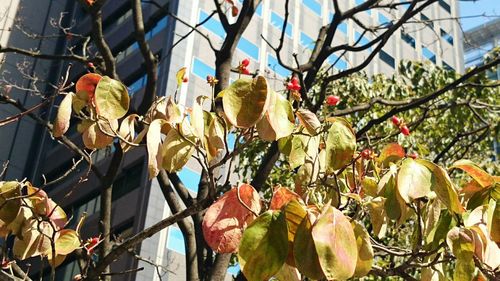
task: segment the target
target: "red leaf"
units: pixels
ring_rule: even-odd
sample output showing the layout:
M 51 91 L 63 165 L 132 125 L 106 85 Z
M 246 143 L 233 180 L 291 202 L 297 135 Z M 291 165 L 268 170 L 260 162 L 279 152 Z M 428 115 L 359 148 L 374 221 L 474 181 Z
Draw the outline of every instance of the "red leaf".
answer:
M 101 75 L 94 73 L 88 73 L 83 76 L 77 81 L 76 86 L 76 92 L 85 91 L 87 94 L 89 98 L 89 103 L 95 104 L 94 103 L 94 95 L 96 87 L 102 77 Z
M 250 185 L 246 184 L 241 184 L 238 188 L 234 188 L 228 191 L 207 209 L 202 225 L 204 238 L 207 243 L 215 252 L 222 253 L 233 253 L 237 251 L 242 237 L 244 228 L 252 221 L 256 218 L 256 216 L 261 210 L 259 193 Z
M 299 195 L 292 191 L 284 187 L 279 186 L 274 192 L 271 201 L 269 209 L 272 210 L 278 210 L 280 209 L 289 202 L 294 199 L 297 199 L 298 202 L 302 201 L 301 197 Z

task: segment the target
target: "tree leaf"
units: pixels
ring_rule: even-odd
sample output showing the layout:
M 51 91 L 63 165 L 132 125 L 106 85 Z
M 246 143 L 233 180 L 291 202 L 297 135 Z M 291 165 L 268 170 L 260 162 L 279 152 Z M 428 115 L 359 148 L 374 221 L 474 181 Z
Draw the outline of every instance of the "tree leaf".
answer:
M 240 243 L 243 233 L 243 229 L 252 221 L 257 217 L 253 214 L 257 214 L 261 211 L 260 198 L 257 192 L 251 185 L 245 184 L 239 186 L 232 189 L 227 192 L 208 208 L 202 223 L 203 234 L 206 242 L 216 253 L 232 253 L 236 252 Z
M 67 255 L 71 253 L 79 247 L 81 243 L 78 235 L 75 230 L 69 229 L 63 229 L 58 232 L 58 236 L 56 240 L 55 241 L 55 250 L 56 254 L 61 255 Z
M 279 271 L 274 277 L 279 281 L 301 281 L 301 278 L 300 273 L 297 268 L 296 268 L 285 263 Z
M 109 120 L 119 119 L 124 116 L 127 112 L 129 108 L 130 99 L 128 94 L 127 87 L 117 80 L 111 79 L 110 77 L 104 76 L 99 82 L 95 90 L 95 100 L 98 114 L 103 117 Z
M 414 160 L 410 158 L 406 158 L 402 163 L 399 172 L 397 176 L 397 188 L 399 193 L 405 202 L 409 204 L 415 199 L 427 196 L 431 190 L 432 180 L 431 182 L 432 176 L 431 171 L 425 166 Z
M 238 79 L 227 88 L 221 92 L 224 112 L 229 122 L 233 125 L 239 128 L 248 128 L 253 126 L 265 115 L 269 101 L 268 87 L 266 79 L 262 76 L 259 76 L 254 79 Z
M 382 197 L 377 197 L 366 203 L 370 215 L 370 219 L 373 229 L 374 234 L 380 239 L 384 237 L 387 231 L 388 217 L 386 213 L 385 202 L 386 199 Z
M 344 280 L 352 277 L 355 271 L 358 257 L 358 252 L 355 234 L 348 219 L 338 210 L 330 205 L 325 208 L 312 227 L 312 235 L 315 247 L 323 273 L 328 280 Z
M 314 239 L 311 232 L 312 228 L 312 223 L 315 219 L 315 216 L 309 212 L 303 219 L 296 231 L 295 235 L 293 251 L 296 266 L 303 275 L 314 280 L 319 280 L 324 278 L 325 276 L 322 269 L 320 264 L 318 255 L 316 251 Z
M 271 210 L 279 210 L 289 202 L 292 200 L 302 201 L 302 200 L 299 195 L 285 187 L 279 186 L 273 193 L 269 208 Z
M 304 218 L 307 214 L 305 206 L 297 200 L 293 199 L 285 206 L 284 211 L 287 225 L 288 233 L 289 252 L 286 262 L 291 265 L 295 266 L 295 263 L 293 251 L 294 251 L 293 247 L 296 233 L 299 226 Z
M 90 149 L 100 149 L 105 147 L 109 145 L 113 142 L 113 137 L 107 135 L 102 132 L 99 126 L 104 129 L 106 127 L 110 127 L 104 122 L 100 120 L 99 121 L 91 123 L 91 125 L 83 132 L 82 136 L 83 142 L 86 147 Z M 118 120 L 112 120 L 116 122 Z
M 365 228 L 360 223 L 356 221 L 352 221 L 351 224 L 356 238 L 356 242 L 358 253 L 356 267 L 354 274 L 354 277 L 362 277 L 367 275 L 371 269 L 373 261 L 374 255 L 373 249 L 370 241 L 370 237 Z
M 136 137 L 135 128 L 135 120 L 139 118 L 140 117 L 136 114 L 131 114 L 124 118 L 120 126 L 118 133 L 121 137 L 131 143 L 139 144 L 145 134 L 142 132 L 137 136 Z M 123 141 L 120 141 L 120 144 L 124 152 L 130 150 L 133 146 Z
M 331 173 L 343 167 L 349 163 L 352 159 L 356 148 L 356 138 L 351 128 L 342 121 L 334 121 L 331 126 L 328 132 L 326 140 L 326 150 L 327 172 Z
M 53 125 L 53 137 L 57 138 L 63 135 L 68 129 L 70 125 L 70 122 L 72 110 L 72 102 L 74 94 L 72 93 L 67 93 L 61 102 L 58 110 L 56 118 Z
M 187 68 L 185 67 L 183 67 L 179 69 L 176 74 L 177 87 L 180 87 L 182 85 L 186 72 Z
M 0 209 L 0 220 L 6 224 L 9 224 L 16 219 L 20 210 L 21 203 L 21 199 L 13 199 L 13 197 L 17 197 L 21 195 L 21 186 L 19 182 L 15 181 L 8 181 L 6 182 L 0 181 L 0 206 L 2 206 Z
M 417 159 L 418 163 L 426 166 L 431 172 L 431 190 L 434 191 L 441 202 L 451 211 L 458 214 L 462 214 L 465 210 L 461 204 L 455 187 L 445 170 L 431 162 L 421 159 Z
M 175 172 L 181 170 L 183 166 L 187 163 L 195 149 L 194 145 L 190 142 L 185 139 L 185 138 L 194 140 L 188 136 L 186 136 L 184 139 L 176 129 L 171 129 L 168 133 L 163 143 L 162 150 L 161 148 L 163 154 L 162 167 L 169 172 Z
M 166 121 L 161 119 L 155 119 L 150 123 L 149 128 L 147 132 L 146 138 L 146 142 L 148 155 L 148 162 L 149 180 L 157 176 L 162 166 L 163 154 L 162 150 L 161 129 L 166 123 Z
M 453 273 L 453 280 L 457 281 L 466 280 L 472 280 L 474 272 L 475 266 L 473 256 L 475 247 L 473 243 L 473 237 L 471 231 L 466 229 L 462 229 L 455 227 L 449 231 L 447 235 L 447 243 L 450 248 L 455 256 L 457 260 L 456 259 L 455 269 Z
M 77 95 L 80 99 L 89 101 L 92 105 L 94 104 L 95 100 L 95 91 L 98 84 L 102 77 L 101 75 L 94 73 L 88 73 L 79 78 L 75 86 Z M 87 96 L 86 100 L 81 93 L 85 93 Z
M 282 267 L 285 262 L 288 251 L 287 228 L 284 213 L 280 211 L 267 211 L 255 219 L 244 232 L 239 248 L 238 255 L 238 260 L 244 275 L 250 281 L 256 281 L 267 280 L 277 273 Z
M 455 168 L 460 169 L 464 171 L 483 187 L 488 187 L 494 184 L 495 182 L 494 178 L 489 174 L 482 169 L 473 162 L 469 160 L 462 159 L 455 162 L 450 168 Z
M 301 125 L 305 128 L 307 133 L 312 136 L 318 134 L 321 126 L 321 124 L 319 120 L 316 115 L 312 112 L 306 109 L 299 108 L 297 112 L 296 111 L 296 115 Z
M 205 134 L 204 132 L 205 126 L 203 108 L 203 100 L 208 97 L 204 96 L 198 96 L 195 101 L 192 108 L 191 116 L 190 121 L 195 134 L 198 139 L 203 140 Z
M 381 164 L 383 165 L 381 166 L 387 167 L 390 162 L 394 163 L 405 157 L 405 152 L 403 147 L 397 143 L 390 143 L 386 145 L 385 145 L 383 149 L 381 150 L 380 154 L 377 158 L 377 162 Z
M 267 141 L 273 141 L 288 136 L 293 132 L 294 126 L 294 122 L 293 109 L 291 103 L 284 97 L 280 94 L 270 91 L 269 96 L 270 103 L 264 116 L 257 124 L 257 130 L 260 138 Z

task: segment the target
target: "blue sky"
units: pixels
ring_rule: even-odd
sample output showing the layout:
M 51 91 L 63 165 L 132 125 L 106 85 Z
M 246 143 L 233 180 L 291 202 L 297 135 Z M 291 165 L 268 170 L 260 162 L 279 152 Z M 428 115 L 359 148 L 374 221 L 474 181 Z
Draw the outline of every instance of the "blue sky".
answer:
M 469 0 L 460 0 L 460 11 L 461 17 L 475 16 L 484 14 L 488 17 L 482 17 L 464 18 L 461 20 L 464 30 L 468 30 L 474 27 L 482 24 L 490 20 L 500 17 L 500 0 L 479 0 L 475 1 Z

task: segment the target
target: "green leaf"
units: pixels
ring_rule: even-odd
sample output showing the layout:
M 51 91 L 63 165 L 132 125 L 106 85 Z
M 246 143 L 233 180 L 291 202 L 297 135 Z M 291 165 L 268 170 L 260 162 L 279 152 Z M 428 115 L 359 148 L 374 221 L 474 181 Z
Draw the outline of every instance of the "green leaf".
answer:
M 374 255 L 373 249 L 370 241 L 370 237 L 363 225 L 356 221 L 352 221 L 351 223 L 356 239 L 356 243 L 358 251 L 358 255 L 355 272 L 354 273 L 354 277 L 362 277 L 367 275 L 371 269 L 373 261 Z
M 124 116 L 127 112 L 129 108 L 130 99 L 128 94 L 127 87 L 119 81 L 109 78 L 111 77 L 103 76 L 97 85 L 95 92 L 95 100 L 98 114 L 103 117 L 109 120 L 119 119 Z
M 314 280 L 319 280 L 325 277 L 322 270 L 316 250 L 313 237 L 311 232 L 312 228 L 311 220 L 314 220 L 314 216 L 312 213 L 308 213 L 304 218 L 296 230 L 293 249 L 293 252 L 296 266 L 303 275 Z
M 293 199 L 285 206 L 284 210 L 287 226 L 288 231 L 288 235 L 289 251 L 287 259 L 287 263 L 295 266 L 295 263 L 293 251 L 295 237 L 297 230 L 307 213 L 305 206 L 297 200 Z
M 284 97 L 280 94 L 270 91 L 270 103 L 264 116 L 258 123 L 256 127 L 260 138 L 267 141 L 273 141 L 288 136 L 293 132 L 294 127 L 294 122 L 293 109 L 291 103 Z
M 488 187 L 494 184 L 495 182 L 494 177 L 489 174 L 482 169 L 473 162 L 472 161 L 463 159 L 463 160 L 456 161 L 450 168 L 456 168 L 460 169 L 464 171 L 483 187 Z
M 195 101 L 193 105 L 191 115 L 190 122 L 192 126 L 195 135 L 198 139 L 203 140 L 205 132 L 204 133 L 205 127 L 203 108 L 203 100 L 208 97 L 204 96 L 198 96 Z
M 347 165 L 351 161 L 356 150 L 356 138 L 351 128 L 344 122 L 339 120 L 333 122 L 328 132 L 326 139 L 326 160 L 327 172 L 331 173 Z
M 386 213 L 385 202 L 386 199 L 382 197 L 377 197 L 366 203 L 370 215 L 370 219 L 373 229 L 374 234 L 380 239 L 384 237 L 387 231 L 388 217 Z
M 402 163 L 397 177 L 397 188 L 399 193 L 403 199 L 407 203 L 411 203 L 415 199 L 427 196 L 430 192 L 432 183 L 431 181 L 432 175 L 430 170 L 425 166 L 414 160 L 410 158 L 406 158 Z
M 21 195 L 21 186 L 19 182 L 15 181 L 10 181 L 4 182 L 0 181 L 0 206 L 2 206 L 0 209 L 0 220 L 7 224 L 11 223 L 18 215 L 21 204 L 21 199 L 10 199 Z
M 223 105 L 224 112 L 229 122 L 233 125 L 240 128 L 248 128 L 254 126 L 264 115 L 267 109 L 269 101 L 269 91 L 266 79 L 262 76 L 259 76 L 254 79 L 238 79 L 227 88 L 221 92 Z
M 453 280 L 457 281 L 468 280 L 472 280 L 474 275 L 475 266 L 473 257 L 475 248 L 473 241 L 474 239 L 472 231 L 467 229 L 462 229 L 455 227 L 449 231 L 447 235 L 447 241 L 448 245 L 451 249 L 457 260 L 456 259 L 455 269 L 453 273 Z
M 351 226 L 350 222 L 340 211 L 333 207 L 328 206 L 323 211 L 314 224 L 311 232 L 315 247 L 323 273 L 328 280 L 344 280 L 352 277 L 355 271 L 358 257 L 358 252 L 355 234 Z
M 72 102 L 74 95 L 73 93 L 67 93 L 60 104 L 59 107 L 56 118 L 53 125 L 53 135 L 56 139 L 61 136 L 68 130 L 70 123 L 71 116 L 72 110 Z
M 422 159 L 418 159 L 417 162 L 421 164 L 426 166 L 431 172 L 431 190 L 434 191 L 441 202 L 451 211 L 458 214 L 462 214 L 465 210 L 461 204 L 455 187 L 448 175 L 444 169 L 431 162 Z
M 238 256 L 238 260 L 244 275 L 250 281 L 258 281 L 267 280 L 280 271 L 286 259 L 288 252 L 287 227 L 284 214 L 282 211 L 267 211 L 254 220 L 245 231 L 239 247 Z
M 183 166 L 187 163 L 195 149 L 195 148 L 192 142 L 194 140 L 188 136 L 182 137 L 179 132 L 175 129 L 171 129 L 168 133 L 163 143 L 162 150 L 163 156 L 162 163 L 162 167 L 169 172 L 175 172 L 181 170 Z M 190 138 L 191 142 L 189 140 Z
M 55 250 L 56 254 L 61 255 L 67 255 L 71 253 L 79 247 L 81 243 L 78 235 L 75 230 L 69 229 L 63 229 L 58 232 L 58 236 L 55 242 Z

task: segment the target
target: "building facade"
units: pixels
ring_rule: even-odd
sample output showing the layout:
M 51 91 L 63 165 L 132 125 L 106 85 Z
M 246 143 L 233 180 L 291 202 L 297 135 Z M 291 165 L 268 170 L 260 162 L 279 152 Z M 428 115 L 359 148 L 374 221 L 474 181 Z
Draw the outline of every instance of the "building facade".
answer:
M 166 16 L 164 11 L 146 1 L 143 6 L 147 39 L 153 51 L 159 58 L 158 96 L 169 95 L 176 91 L 175 73 L 182 67 L 188 67 L 189 82 L 181 87 L 180 102 L 186 106 L 191 106 L 196 95 L 210 92 L 205 76 L 214 74 L 215 58 L 205 38 L 195 33 L 171 48 L 190 28 Z M 414 21 L 395 33 L 380 53 L 365 70 L 368 74 L 381 73 L 390 74 L 397 70 L 399 60 L 427 60 L 438 65 L 464 71 L 460 28 L 455 21 L 432 21 L 432 19 L 458 17 L 458 2 L 451 0 L 440 0 L 424 10 Z M 125 237 L 153 224 L 171 214 L 156 180 L 148 181 L 145 149 L 137 148 L 126 154 L 113 190 L 113 226 L 115 234 Z M 1 146 L 0 161 L 10 160 L 13 165 L 6 178 L 27 178 L 35 182 L 40 181 L 42 173 L 48 180 L 56 178 L 73 165 L 77 158 L 28 118 L 22 118 L 30 125 L 13 124 L 7 133 L 2 127 L 1 142 L 7 144 Z M 263 0 L 237 47 L 233 65 L 245 58 L 251 59 L 250 69 L 266 76 L 274 88 L 280 89 L 290 72 L 279 64 L 273 51 L 261 37 L 274 44 L 278 44 L 284 21 L 284 1 Z M 132 13 L 129 0 L 112 0 L 103 7 L 104 33 L 116 58 L 119 76 L 128 87 L 132 97 L 132 106 L 137 107 L 146 82 L 143 60 L 133 34 Z M 333 15 L 332 0 L 291 0 L 282 57 L 285 63 L 293 65 L 293 52 L 302 63 L 307 60 L 321 26 L 327 24 Z M 98 216 L 100 207 L 99 184 L 96 178 L 91 176 L 86 182 L 79 182 L 80 177 L 87 172 L 85 165 L 81 163 L 74 174 L 62 184 L 50 188 L 51 196 L 76 218 L 85 212 L 89 215 L 83 235 L 87 237 L 97 234 Z M 165 267 L 163 280 L 184 280 L 184 242 L 179 228 L 173 226 L 144 241 L 137 254 Z M 89 18 L 75 1 L 60 1 L 67 6 L 49 5 L 55 1 L 39 0 L 39 7 L 18 9 L 16 17 L 32 17 L 32 24 L 39 25 L 42 19 L 31 14 L 44 12 L 45 20 L 58 17 L 63 10 L 70 23 L 75 22 L 75 33 L 90 35 Z M 213 1 L 189 0 L 176 1 L 158 0 L 156 2 L 193 26 L 206 19 L 214 9 Z M 125 256 L 113 265 L 112 270 L 117 271 L 138 267 L 146 268 L 134 274 L 112 278 L 118 280 L 160 280 L 155 268 L 146 262 L 137 261 L 130 256 Z M 340 25 L 334 40 L 335 44 L 364 44 L 373 38 L 372 34 L 365 35 L 353 20 Z M 405 12 L 406 6 L 402 5 L 390 12 L 379 9 L 358 15 L 360 21 L 370 26 L 390 25 Z M 335 72 L 359 65 L 371 53 L 369 49 L 360 53 L 333 54 L 324 66 L 334 64 Z M 178 175 L 193 195 L 197 192 L 200 170 L 195 161 L 190 161 Z M 217 48 L 226 35 L 216 16 L 199 27 Z M 68 64 L 31 59 L 31 64 L 45 65 L 41 74 L 53 83 L 66 68 Z M 76 263 L 69 260 L 57 270 L 58 280 L 69 280 L 79 271 Z M 112 147 L 91 154 L 95 163 L 102 169 L 108 168 Z M 59 38 L 45 51 L 55 53 L 70 45 L 80 46 L 76 38 Z M 344 0 L 339 7 L 344 10 L 362 4 L 363 0 Z M 40 113 L 48 120 L 53 120 L 57 107 L 57 103 Z M 85 72 L 85 66 L 74 64 L 71 77 L 75 80 Z M 36 100 L 20 89 L 12 93 L 24 98 L 26 103 L 36 104 Z M 7 55 L 5 60 L 12 66 L 18 57 Z M 81 145 L 81 140 L 75 132 L 67 134 Z M 235 265 L 229 269 L 228 278 L 239 270 Z M 16 110 L 0 112 L 0 117 L 12 115 Z M 25 44 L 10 38 L 7 45 Z M 52 29 L 39 29 L 40 34 L 51 34 Z M 9 67 L 3 63 L 2 71 Z M 241 8 L 241 1 L 234 1 Z M 72 195 L 66 196 L 70 190 Z
M 496 47 L 500 46 L 500 18 L 495 20 L 492 20 L 465 32 L 464 35 L 464 44 L 465 68 L 482 65 L 484 61 L 484 55 Z M 490 79 L 500 80 L 500 68 L 497 67 L 496 71 L 488 71 L 487 74 Z

